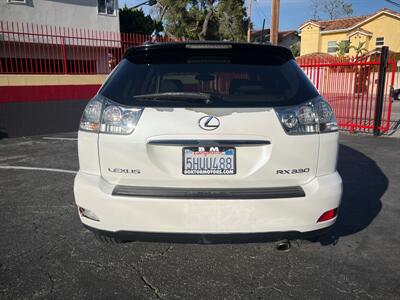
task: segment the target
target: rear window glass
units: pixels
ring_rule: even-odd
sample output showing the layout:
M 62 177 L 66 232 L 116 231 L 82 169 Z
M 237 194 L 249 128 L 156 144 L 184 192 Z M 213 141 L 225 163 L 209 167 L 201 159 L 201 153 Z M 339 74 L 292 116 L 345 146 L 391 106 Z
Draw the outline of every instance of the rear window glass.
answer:
M 252 56 L 251 53 L 241 53 L 243 57 L 219 56 L 194 56 L 180 57 L 175 60 L 169 56 L 164 60 L 159 57 L 151 60 L 140 58 L 126 58 L 120 63 L 106 82 L 100 92 L 104 96 L 121 104 L 135 106 L 164 107 L 265 107 L 295 105 L 311 99 L 317 96 L 318 92 L 293 59 L 286 60 L 277 58 Z M 206 100 L 200 97 L 194 97 L 196 94 L 207 95 Z

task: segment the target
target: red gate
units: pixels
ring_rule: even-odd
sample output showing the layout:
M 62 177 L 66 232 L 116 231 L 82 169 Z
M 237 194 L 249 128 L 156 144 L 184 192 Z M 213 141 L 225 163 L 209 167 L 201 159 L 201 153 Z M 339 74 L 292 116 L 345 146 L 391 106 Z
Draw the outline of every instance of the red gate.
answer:
M 376 117 L 377 101 L 377 97 L 379 90 L 379 73 L 381 61 L 379 55 L 371 55 L 346 60 L 333 57 L 322 62 L 321 59 L 299 59 L 298 62 L 300 66 L 312 81 L 318 90 L 331 105 L 335 112 L 339 127 L 345 130 L 353 131 L 372 132 L 374 129 L 374 125 Z M 391 104 L 391 88 L 394 83 L 396 67 L 396 61 L 389 61 L 386 70 L 386 76 L 383 88 L 383 97 L 381 121 L 381 125 L 377 128 L 381 132 L 387 132 L 390 128 Z

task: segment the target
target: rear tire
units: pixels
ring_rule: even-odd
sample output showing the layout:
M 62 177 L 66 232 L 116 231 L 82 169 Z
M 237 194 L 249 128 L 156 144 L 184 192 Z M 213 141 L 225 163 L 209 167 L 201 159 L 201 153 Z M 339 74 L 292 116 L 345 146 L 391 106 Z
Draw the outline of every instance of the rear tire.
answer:
M 119 244 L 124 242 L 123 240 L 108 236 L 103 235 L 96 233 L 94 233 L 96 239 L 102 243 L 109 244 Z

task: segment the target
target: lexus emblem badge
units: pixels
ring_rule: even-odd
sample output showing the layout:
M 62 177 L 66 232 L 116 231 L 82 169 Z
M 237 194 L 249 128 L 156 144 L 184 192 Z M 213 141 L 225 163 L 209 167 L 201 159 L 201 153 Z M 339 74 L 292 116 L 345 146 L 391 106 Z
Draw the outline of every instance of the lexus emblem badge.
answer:
M 204 129 L 209 131 L 217 129 L 220 125 L 220 123 L 219 119 L 213 116 L 205 116 L 199 119 L 199 124 L 200 128 Z

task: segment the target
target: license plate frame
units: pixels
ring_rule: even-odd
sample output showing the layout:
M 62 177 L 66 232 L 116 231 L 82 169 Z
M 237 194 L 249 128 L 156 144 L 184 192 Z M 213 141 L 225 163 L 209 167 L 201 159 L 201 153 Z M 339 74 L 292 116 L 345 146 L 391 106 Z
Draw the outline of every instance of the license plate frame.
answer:
M 236 155 L 237 157 L 236 147 L 230 146 L 192 146 L 188 147 L 182 147 L 182 174 L 185 175 L 236 175 L 237 171 L 237 166 Z M 218 152 L 224 152 L 229 150 L 233 151 L 233 155 L 227 154 L 225 158 L 232 157 L 233 167 L 228 169 L 220 169 L 222 168 L 214 169 L 210 169 L 210 168 L 202 170 L 196 170 L 184 167 L 186 166 L 185 162 L 187 150 L 194 152 L 206 152 L 205 156 L 212 155 L 216 156 L 210 150 L 218 149 Z M 221 155 L 220 158 L 225 156 Z M 197 149 L 197 151 L 193 150 Z

